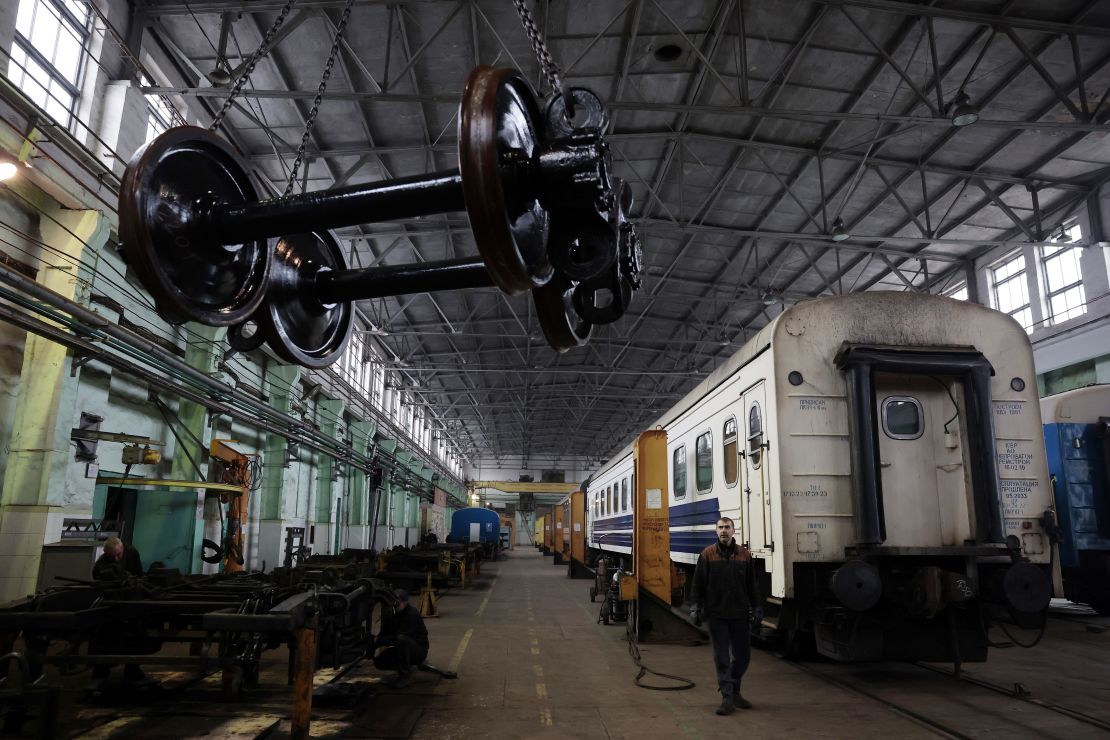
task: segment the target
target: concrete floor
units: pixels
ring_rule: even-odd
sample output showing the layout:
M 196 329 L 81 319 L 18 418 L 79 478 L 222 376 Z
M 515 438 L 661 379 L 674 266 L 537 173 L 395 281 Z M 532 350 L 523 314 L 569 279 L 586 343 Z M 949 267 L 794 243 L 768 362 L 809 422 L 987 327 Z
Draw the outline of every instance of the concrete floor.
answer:
M 428 702 L 412 737 L 425 739 L 488 737 L 507 738 L 708 738 L 723 732 L 813 738 L 929 737 L 933 734 L 882 707 L 816 679 L 757 649 L 742 692 L 756 707 L 724 718 L 713 713 L 719 703 L 709 646 L 640 646 L 642 662 L 654 670 L 687 678 L 698 685 L 687 691 L 650 691 L 633 684 L 637 670 L 628 652 L 624 624 L 597 625 L 598 605 L 589 602 L 590 581 L 567 579 L 565 570 L 532 549 L 516 548 L 506 560 L 484 567 L 487 589 L 453 593 L 442 601 L 443 617 L 430 621 L 432 660 L 459 665 L 460 680 L 440 683 L 428 692 Z M 648 677 L 650 682 L 668 685 L 665 680 Z
M 695 681 L 695 689 L 680 691 L 648 691 L 633 684 L 637 670 L 629 654 L 624 624 L 597 624 L 598 604 L 589 603 L 590 581 L 567 579 L 566 570 L 531 548 L 518 547 L 499 562 L 483 564 L 481 576 L 468 589 L 453 589 L 440 598 L 440 617 L 427 620 L 431 640 L 430 663 L 459 671 L 455 681 L 424 673 L 406 689 L 389 688 L 386 676 L 364 660 L 343 671 L 319 671 L 315 684 L 358 697 L 330 704 L 316 700 L 312 730 L 313 737 L 450 739 L 455 738 L 709 738 L 724 733 L 764 737 L 839 738 L 935 737 L 938 733 L 912 715 L 938 720 L 965 737 L 1053 737 L 1074 739 L 1110 736 L 1108 732 L 1032 704 L 964 683 L 911 664 L 839 665 L 812 659 L 799 667 L 756 648 L 742 692 L 756 707 L 724 718 L 714 714 L 718 701 L 709 646 L 641 645 L 642 662 L 649 668 Z M 160 694 L 109 705 L 81 704 L 76 692 L 65 692 L 65 737 L 106 738 L 235 738 L 280 737 L 288 731 L 289 692 L 284 683 L 286 655 L 283 649 L 265 652 L 261 685 L 233 704 L 220 700 L 220 675 L 205 677 L 150 672 L 164 683 Z M 992 650 L 989 663 L 966 666 L 972 675 L 1008 687 L 1019 681 L 1037 700 L 1059 704 L 1110 722 L 1110 619 L 1072 614 L 1050 620 L 1048 632 L 1035 650 Z M 668 685 L 666 680 L 648 676 L 646 682 Z M 830 685 L 821 675 L 831 676 L 844 685 Z M 874 699 L 846 687 L 860 687 Z

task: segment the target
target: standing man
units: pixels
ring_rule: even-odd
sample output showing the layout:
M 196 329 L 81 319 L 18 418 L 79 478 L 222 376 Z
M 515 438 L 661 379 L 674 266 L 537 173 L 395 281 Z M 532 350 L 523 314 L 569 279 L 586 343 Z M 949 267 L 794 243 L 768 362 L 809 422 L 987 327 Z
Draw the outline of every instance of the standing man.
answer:
M 749 620 L 761 621 L 761 604 L 750 554 L 747 548 L 734 542 L 734 520 L 722 516 L 716 523 L 717 542 L 700 552 L 694 576 L 691 613 L 696 624 L 700 625 L 703 619 L 707 619 L 719 689 L 724 699 L 716 711 L 719 715 L 730 715 L 737 708 L 750 709 L 753 705 L 741 696 L 740 689 L 741 679 L 750 662 Z

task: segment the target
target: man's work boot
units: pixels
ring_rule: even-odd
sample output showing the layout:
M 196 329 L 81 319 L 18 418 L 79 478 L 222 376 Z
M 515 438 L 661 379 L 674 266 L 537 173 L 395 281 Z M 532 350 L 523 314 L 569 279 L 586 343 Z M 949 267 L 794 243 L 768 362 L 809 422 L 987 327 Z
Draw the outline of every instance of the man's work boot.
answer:
M 752 709 L 752 705 L 750 701 L 746 700 L 737 690 L 732 696 L 732 700 L 735 707 L 742 709 Z
M 732 695 L 727 694 L 723 696 L 721 704 L 716 710 L 716 714 L 721 715 L 730 715 L 735 711 L 736 707 Z

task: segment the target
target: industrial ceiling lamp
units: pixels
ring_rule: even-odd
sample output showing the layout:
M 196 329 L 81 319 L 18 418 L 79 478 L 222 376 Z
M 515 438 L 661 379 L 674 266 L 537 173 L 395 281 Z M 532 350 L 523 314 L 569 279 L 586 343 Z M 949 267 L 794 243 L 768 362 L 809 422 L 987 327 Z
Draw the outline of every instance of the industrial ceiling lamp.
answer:
M 5 181 L 10 179 L 17 174 L 17 167 L 14 161 L 6 159 L 0 159 L 0 181 Z
M 953 101 L 951 122 L 954 127 L 962 127 L 970 125 L 979 120 L 979 111 L 972 103 L 967 93 L 961 90 Z
M 850 234 L 847 229 L 842 218 L 838 215 L 834 220 L 830 234 L 831 238 L 834 242 L 842 242 L 850 238 Z
M 232 80 L 230 70 L 226 59 L 220 56 L 213 71 L 209 73 L 208 78 L 213 85 L 219 87 L 225 86 L 230 84 Z

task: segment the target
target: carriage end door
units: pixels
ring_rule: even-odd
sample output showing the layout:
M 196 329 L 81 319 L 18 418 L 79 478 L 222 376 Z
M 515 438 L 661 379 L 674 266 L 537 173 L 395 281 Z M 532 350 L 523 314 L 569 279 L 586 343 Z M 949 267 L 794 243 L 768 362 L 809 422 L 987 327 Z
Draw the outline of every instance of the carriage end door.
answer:
M 742 418 L 743 500 L 745 531 L 750 549 L 754 551 L 773 548 L 773 536 L 771 528 L 771 502 L 769 490 L 768 452 L 765 431 L 765 384 L 761 381 L 742 394 Z

